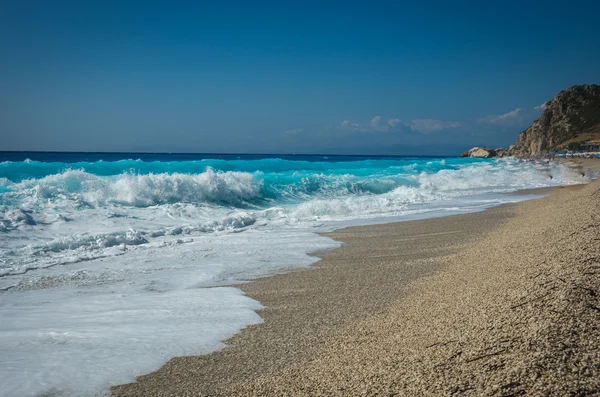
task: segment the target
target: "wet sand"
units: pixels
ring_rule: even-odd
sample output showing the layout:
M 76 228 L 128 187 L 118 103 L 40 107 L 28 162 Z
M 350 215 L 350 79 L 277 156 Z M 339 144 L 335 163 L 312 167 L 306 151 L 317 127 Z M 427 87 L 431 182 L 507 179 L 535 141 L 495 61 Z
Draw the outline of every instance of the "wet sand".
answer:
M 267 308 L 259 312 L 265 323 L 250 327 L 228 341 L 228 348 L 206 356 L 174 358 L 157 372 L 138 378 L 138 382 L 113 388 L 113 396 L 382 395 L 484 395 L 505 396 L 528 395 L 596 395 L 600 393 L 600 219 L 600 182 L 593 182 L 587 186 L 555 189 L 549 197 L 495 208 L 478 213 L 423 220 L 347 228 L 327 235 L 346 244 L 338 249 L 318 254 L 323 260 L 307 270 L 269 277 L 240 286 L 249 296 L 260 301 Z

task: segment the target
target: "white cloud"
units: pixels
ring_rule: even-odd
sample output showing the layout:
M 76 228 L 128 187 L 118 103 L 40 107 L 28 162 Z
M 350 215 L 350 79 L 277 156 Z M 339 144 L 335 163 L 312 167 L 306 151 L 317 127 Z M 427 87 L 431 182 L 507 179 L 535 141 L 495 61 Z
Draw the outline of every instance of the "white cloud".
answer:
M 397 126 L 401 123 L 401 120 L 396 118 L 394 119 L 392 119 L 388 120 L 388 124 L 393 128 Z
M 372 118 L 369 123 L 362 124 L 349 120 L 343 120 L 340 125 L 340 130 L 365 133 L 377 133 L 386 132 L 395 133 L 406 132 L 409 130 L 418 131 L 424 134 L 435 132 L 446 129 L 455 128 L 462 125 L 458 122 L 429 119 L 418 119 L 414 120 L 410 123 L 406 123 L 397 118 L 393 118 L 386 120 L 381 116 L 377 115 Z
M 295 135 L 303 132 L 305 130 L 301 128 L 294 128 L 296 129 L 291 129 L 284 131 L 284 134 L 291 135 Z
M 518 108 L 504 114 L 496 115 L 492 115 L 476 120 L 480 124 L 501 125 L 504 126 L 512 126 L 522 124 L 524 121 L 524 117 L 525 109 L 521 108 Z
M 412 120 L 411 129 L 418 131 L 424 134 L 428 134 L 438 132 L 447 129 L 456 128 L 461 126 L 461 124 L 457 122 L 451 121 L 447 121 L 432 119 L 416 119 Z
M 365 125 L 348 120 L 342 121 L 340 127 L 343 130 L 366 133 L 371 132 L 382 132 L 399 131 L 407 127 L 409 127 L 397 118 L 390 119 L 386 122 L 382 116 L 376 116 L 371 119 L 370 123 Z
M 380 116 L 375 116 L 371 121 L 371 125 L 374 129 L 380 127 L 382 123 L 382 117 Z
M 382 117 L 380 116 L 375 116 L 371 121 L 371 127 L 373 131 L 384 132 L 388 131 L 390 129 L 390 125 L 384 122 Z
M 364 132 L 366 131 L 362 124 L 356 123 L 349 120 L 343 120 L 341 124 L 341 128 L 345 130 L 357 131 Z
M 507 113 L 496 115 L 491 115 L 477 120 L 477 123 L 482 124 L 509 127 L 514 127 L 527 125 L 537 118 L 539 115 L 546 107 L 545 102 L 544 104 L 531 108 L 517 108 Z
M 389 126 L 384 122 L 381 116 L 375 116 L 367 126 L 363 125 L 364 124 L 354 122 L 350 120 L 346 120 L 342 121 L 341 125 L 341 129 L 349 131 L 365 133 L 372 132 L 385 132 L 389 130 Z

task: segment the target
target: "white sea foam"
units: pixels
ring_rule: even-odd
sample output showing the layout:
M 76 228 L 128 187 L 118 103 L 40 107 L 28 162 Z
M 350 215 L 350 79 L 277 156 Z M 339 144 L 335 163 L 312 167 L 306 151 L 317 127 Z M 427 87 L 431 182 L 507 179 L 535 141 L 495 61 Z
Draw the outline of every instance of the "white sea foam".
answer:
M 192 355 L 213 351 L 223 346 L 221 342 L 248 325 L 262 322 L 255 310 L 262 308 L 259 303 L 243 295 L 240 290 L 233 288 L 195 288 L 182 277 L 176 280 L 177 288 L 160 289 L 160 283 L 169 282 L 163 278 L 154 281 L 159 284 L 158 288 L 152 290 L 152 281 L 139 278 L 133 283 L 111 283 L 109 287 L 68 288 L 15 292 L 12 296 L 12 304 L 3 306 L 2 313 L 3 323 L 0 327 L 0 335 L 2 387 L 0 396 L 85 396 L 104 395 L 111 384 L 131 382 L 138 375 L 156 370 L 160 365 L 176 355 Z
M 140 175 L 132 173 L 124 173 L 114 177 L 100 177 L 81 170 L 68 170 L 62 173 L 50 175 L 41 179 L 30 179 L 13 185 L 13 189 L 18 189 L 22 193 L 35 199 L 55 201 L 61 199 L 82 200 L 93 205 L 102 205 L 108 203 L 122 204 L 140 207 L 171 203 L 192 202 L 197 203 L 240 204 L 260 197 L 261 182 L 254 178 L 252 174 L 244 172 L 217 172 L 209 168 L 205 172 L 198 174 L 165 173 Z
M 239 289 L 217 287 L 300 266 L 311 265 L 316 259 L 305 254 L 311 250 L 335 247 L 337 243 L 307 231 L 297 230 L 283 230 L 275 233 L 267 228 L 256 228 L 243 233 L 223 234 L 209 234 L 191 239 L 172 238 L 147 246 L 144 250 L 126 251 L 121 255 L 99 258 L 86 262 L 72 262 L 66 270 L 57 266 L 9 277 L 19 281 L 4 293 L 0 313 L 3 320 L 0 324 L 0 371 L 3 381 L 2 396 L 38 396 L 44 394 L 74 397 L 92 396 L 106 391 L 110 385 L 134 381 L 135 376 L 154 371 L 173 356 L 207 353 L 223 346 L 222 342 L 244 327 L 262 321 L 255 311 L 262 307 L 258 302 L 244 296 Z
M 410 185 L 399 186 L 387 193 L 378 195 L 350 195 L 328 198 L 317 198 L 305 201 L 294 207 L 289 213 L 292 218 L 302 220 L 316 219 L 325 220 L 345 220 L 353 218 L 368 218 L 406 214 L 408 209 L 417 209 L 416 206 L 428 204 L 429 208 L 444 208 L 450 200 L 464 198 L 463 203 L 455 202 L 457 206 L 467 205 L 470 200 L 469 196 L 480 196 L 485 194 L 513 192 L 520 189 L 566 185 L 576 183 L 584 183 L 589 181 L 589 176 L 583 176 L 577 171 L 557 163 L 543 164 L 517 162 L 511 159 L 490 163 L 477 164 L 456 169 L 446 169 L 434 173 L 424 172 L 406 177 Z

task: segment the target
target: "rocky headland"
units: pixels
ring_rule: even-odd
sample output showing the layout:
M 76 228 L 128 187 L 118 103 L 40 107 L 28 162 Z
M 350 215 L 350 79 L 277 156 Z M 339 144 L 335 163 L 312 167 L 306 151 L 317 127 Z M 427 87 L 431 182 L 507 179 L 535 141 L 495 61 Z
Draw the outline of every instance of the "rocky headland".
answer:
M 508 155 L 522 157 L 541 156 L 548 153 L 566 150 L 584 151 L 597 149 L 600 145 L 600 85 L 591 84 L 589 85 L 577 85 L 564 90 L 545 104 L 545 108 L 539 119 L 534 121 L 530 127 L 521 132 L 515 144 L 508 149 L 493 149 L 476 147 L 464 153 L 462 157 L 502 157 Z

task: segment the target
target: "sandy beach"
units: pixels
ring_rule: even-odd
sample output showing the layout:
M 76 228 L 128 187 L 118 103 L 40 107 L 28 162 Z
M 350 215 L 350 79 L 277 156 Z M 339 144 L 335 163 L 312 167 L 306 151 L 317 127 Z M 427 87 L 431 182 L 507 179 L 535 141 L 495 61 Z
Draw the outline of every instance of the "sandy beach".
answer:
M 599 244 L 600 183 L 596 181 L 588 185 L 555 189 L 549 197 L 495 208 L 484 212 L 433 219 L 348 228 L 328 235 L 346 244 L 342 248 L 318 254 L 323 259 L 310 269 L 267 278 L 240 287 L 267 307 L 260 314 L 266 322 L 248 328 L 227 342 L 230 347 L 207 356 L 175 358 L 153 374 L 140 377 L 136 383 L 113 388 L 113 396 L 314 395 L 594 395 L 600 393 L 600 330 L 597 326 L 600 317 Z

